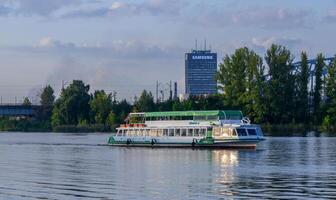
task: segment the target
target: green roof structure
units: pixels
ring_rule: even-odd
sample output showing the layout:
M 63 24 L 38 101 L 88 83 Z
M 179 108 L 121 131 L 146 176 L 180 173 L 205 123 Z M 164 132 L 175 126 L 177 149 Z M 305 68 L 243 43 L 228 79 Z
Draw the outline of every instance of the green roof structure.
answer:
M 235 120 L 239 119 L 239 120 L 243 118 L 243 115 L 241 111 L 237 110 L 207 110 L 203 111 L 177 111 L 157 112 L 148 112 L 144 113 L 144 116 L 147 117 L 185 117 L 189 116 L 190 117 L 202 117 L 215 116 L 219 116 L 220 119 L 231 120 Z

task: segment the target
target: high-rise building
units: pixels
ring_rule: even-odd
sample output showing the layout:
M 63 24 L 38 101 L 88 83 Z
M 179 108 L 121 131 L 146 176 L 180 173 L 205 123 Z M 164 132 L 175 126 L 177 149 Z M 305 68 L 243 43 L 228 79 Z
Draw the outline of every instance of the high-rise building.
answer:
M 217 81 L 215 80 L 215 76 L 217 69 L 217 54 L 210 51 L 212 50 L 193 50 L 189 53 L 185 53 L 185 93 L 189 95 L 204 95 L 213 94 L 217 93 Z

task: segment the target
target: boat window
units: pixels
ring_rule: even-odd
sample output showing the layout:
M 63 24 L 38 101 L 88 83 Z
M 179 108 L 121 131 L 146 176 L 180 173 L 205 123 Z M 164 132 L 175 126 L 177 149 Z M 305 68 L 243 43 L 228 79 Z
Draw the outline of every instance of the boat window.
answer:
M 256 130 L 254 129 L 247 129 L 248 134 L 252 136 L 256 136 L 257 134 Z
M 187 134 L 187 129 L 181 129 L 182 133 L 181 131 L 181 136 L 186 136 Z
M 206 116 L 195 116 L 194 119 L 195 120 L 201 121 L 205 121 L 206 120 Z
M 204 137 L 206 134 L 206 129 L 201 129 L 200 132 L 200 136 Z
M 193 129 L 188 129 L 188 136 L 192 137 L 193 135 Z
M 195 129 L 194 132 L 194 136 L 198 137 L 200 132 L 200 130 L 199 129 Z
M 169 136 L 174 136 L 174 129 L 169 129 Z
M 218 116 L 207 116 L 207 120 L 218 120 Z
M 122 136 L 126 136 L 126 130 L 122 130 Z
M 168 136 L 168 129 L 163 129 L 163 136 Z
M 247 136 L 246 129 L 242 128 L 238 128 L 236 129 L 238 136 Z
M 231 136 L 237 136 L 237 133 L 235 129 L 233 129 L 231 133 Z
M 231 133 L 230 135 L 231 129 L 227 128 L 222 128 L 222 136 L 226 137 L 230 137 Z
M 155 136 L 159 136 L 157 137 L 162 136 L 163 136 L 163 129 L 158 129 L 157 131 L 157 135 Z
M 221 135 L 221 129 L 219 127 L 215 127 L 214 129 L 213 127 L 213 133 L 212 131 L 213 136 L 218 137 L 222 136 Z
M 156 129 L 150 129 L 149 132 L 149 136 L 156 137 L 158 134 L 158 130 Z
M 180 129 L 176 129 L 175 132 L 175 136 L 180 136 Z
M 148 136 L 149 136 L 150 130 L 148 129 L 146 129 L 146 131 L 145 135 Z

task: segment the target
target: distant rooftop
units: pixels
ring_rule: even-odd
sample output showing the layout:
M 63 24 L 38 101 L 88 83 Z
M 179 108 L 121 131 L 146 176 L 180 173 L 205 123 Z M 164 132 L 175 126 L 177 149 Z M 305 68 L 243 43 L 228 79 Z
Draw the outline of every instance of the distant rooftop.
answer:
M 192 48 L 191 53 L 196 53 L 200 54 L 211 53 L 211 50 L 197 50 L 193 49 Z

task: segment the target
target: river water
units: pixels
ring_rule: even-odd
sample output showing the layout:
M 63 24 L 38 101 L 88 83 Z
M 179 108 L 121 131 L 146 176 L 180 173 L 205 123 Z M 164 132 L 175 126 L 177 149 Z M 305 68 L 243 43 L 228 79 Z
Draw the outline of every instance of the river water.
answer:
M 258 146 L 257 150 L 208 150 L 136 148 L 114 147 L 106 146 L 109 134 L 70 134 L 48 133 L 0 133 L 0 199 L 150 199 L 256 199 L 267 198 L 298 199 L 336 199 L 336 138 L 318 137 L 269 137 Z

